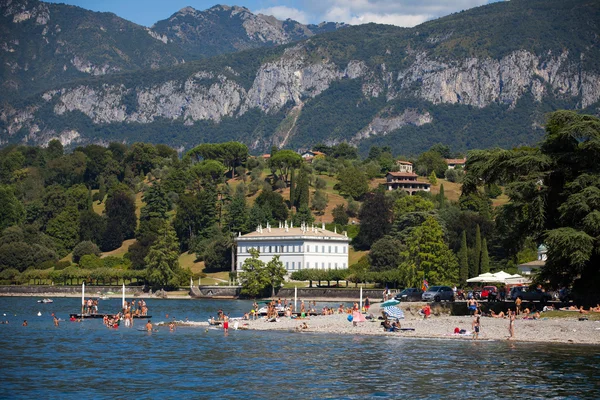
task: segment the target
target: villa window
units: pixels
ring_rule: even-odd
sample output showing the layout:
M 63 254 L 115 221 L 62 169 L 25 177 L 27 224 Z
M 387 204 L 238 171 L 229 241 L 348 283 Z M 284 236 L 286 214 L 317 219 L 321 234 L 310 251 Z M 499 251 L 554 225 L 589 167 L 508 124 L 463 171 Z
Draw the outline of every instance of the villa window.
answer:
M 289 262 L 286 262 L 286 270 L 289 270 Z
M 310 268 L 310 264 L 308 261 L 306 264 L 306 268 L 309 269 Z

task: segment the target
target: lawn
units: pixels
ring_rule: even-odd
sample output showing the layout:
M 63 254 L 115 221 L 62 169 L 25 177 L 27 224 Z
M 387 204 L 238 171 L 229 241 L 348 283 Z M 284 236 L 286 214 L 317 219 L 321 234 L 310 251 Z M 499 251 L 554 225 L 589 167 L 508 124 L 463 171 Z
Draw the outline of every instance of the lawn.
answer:
M 451 201 L 458 201 L 461 194 L 462 188 L 461 190 L 462 184 L 448 181 L 447 180 L 438 178 L 437 181 L 437 185 L 431 185 L 431 193 L 435 195 L 439 194 L 440 190 L 440 187 L 443 183 L 444 187 L 444 194 L 447 199 Z
M 129 246 L 133 244 L 136 240 L 137 239 L 130 239 L 123 241 L 122 246 L 112 251 L 102 253 L 101 258 L 103 258 L 109 256 L 121 257 L 121 258 L 128 252 Z
M 203 261 L 197 262 L 195 254 L 191 254 L 187 253 L 182 253 L 179 257 L 179 263 L 182 268 L 189 268 L 195 276 L 203 272 L 205 265 Z M 229 278 L 229 271 L 218 271 L 220 272 L 208 273 L 207 272 L 206 277 L 201 277 L 201 285 L 218 285 L 219 283 L 228 282 Z M 197 277 L 194 281 L 194 284 L 197 285 Z

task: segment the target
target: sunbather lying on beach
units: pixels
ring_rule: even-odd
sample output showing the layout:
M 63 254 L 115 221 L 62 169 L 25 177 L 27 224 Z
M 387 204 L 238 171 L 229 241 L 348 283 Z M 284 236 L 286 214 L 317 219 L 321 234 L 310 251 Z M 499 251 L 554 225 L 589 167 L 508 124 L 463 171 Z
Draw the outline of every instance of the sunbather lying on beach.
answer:
M 490 313 L 491 313 L 491 317 L 496 318 L 504 318 L 506 317 L 503 311 L 502 311 L 498 314 L 494 312 L 496 311 L 491 310 Z

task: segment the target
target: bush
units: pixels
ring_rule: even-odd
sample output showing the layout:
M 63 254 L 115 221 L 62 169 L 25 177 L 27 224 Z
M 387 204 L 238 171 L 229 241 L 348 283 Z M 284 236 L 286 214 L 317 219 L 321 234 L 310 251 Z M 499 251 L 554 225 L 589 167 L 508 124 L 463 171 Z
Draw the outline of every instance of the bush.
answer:
M 315 183 L 315 188 L 319 190 L 325 189 L 326 187 L 326 181 L 323 179 L 319 177 L 317 177 Z
M 96 244 L 90 241 L 83 241 L 77 244 L 73 250 L 73 257 L 72 255 L 73 262 L 78 263 L 81 258 L 85 255 L 93 255 L 100 256 L 101 252 Z

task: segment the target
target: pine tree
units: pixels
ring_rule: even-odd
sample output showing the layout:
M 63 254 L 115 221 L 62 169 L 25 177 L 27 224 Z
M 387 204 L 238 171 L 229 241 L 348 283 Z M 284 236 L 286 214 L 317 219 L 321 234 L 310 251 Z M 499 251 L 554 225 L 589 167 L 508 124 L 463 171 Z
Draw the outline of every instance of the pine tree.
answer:
M 477 225 L 476 230 L 475 246 L 474 251 L 474 257 L 475 255 L 474 264 L 474 271 L 475 275 L 473 276 L 477 276 L 482 273 L 481 272 L 481 267 L 480 269 L 481 261 L 481 253 L 482 245 L 480 227 L 481 226 Z
M 299 209 L 304 205 L 308 206 L 309 202 L 309 178 L 307 173 L 303 169 L 299 175 L 297 181 L 295 192 L 295 200 L 294 198 L 296 208 Z
M 435 186 L 436 184 L 437 186 L 437 177 L 435 171 L 432 171 L 428 178 L 430 183 Z
M 168 285 L 173 286 L 177 284 L 176 279 L 177 273 L 179 269 L 179 244 L 174 229 L 166 220 L 159 231 L 157 240 L 150 248 L 145 260 L 147 267 L 148 281 L 154 286 L 158 286 L 163 287 Z
M 465 284 L 469 274 L 468 253 L 466 235 L 466 231 L 463 230 L 462 234 L 461 245 L 458 253 L 459 267 L 460 285 Z
M 482 244 L 482 251 L 481 256 L 480 271 L 481 273 L 485 273 L 489 272 L 490 268 L 489 261 L 489 256 L 487 246 L 487 242 L 485 238 L 484 237 Z
M 166 219 L 171 206 L 170 201 L 165 191 L 160 183 L 154 182 L 155 183 L 147 188 L 143 196 L 143 200 L 146 204 L 141 210 L 140 220 L 147 220 L 155 218 L 162 219 Z
M 236 192 L 232 200 L 228 205 L 227 209 L 228 221 L 230 229 L 236 235 L 239 231 L 243 234 L 249 232 L 249 215 L 247 206 L 245 196 L 243 192 Z

